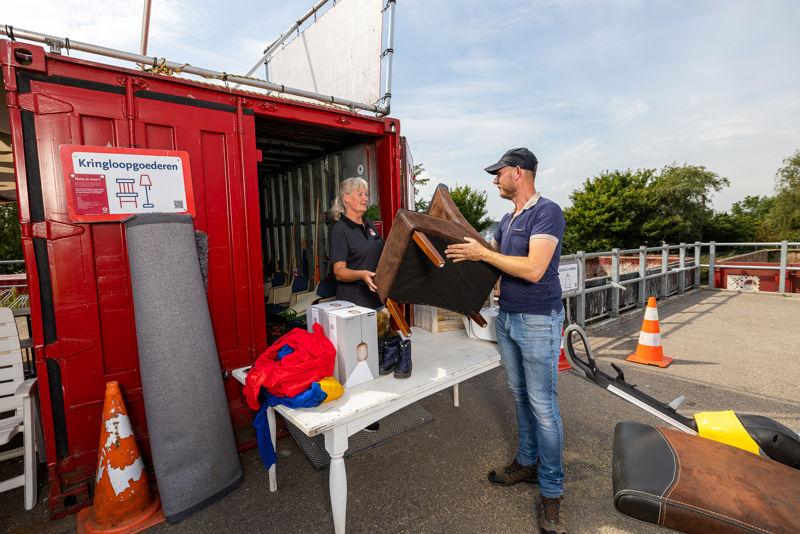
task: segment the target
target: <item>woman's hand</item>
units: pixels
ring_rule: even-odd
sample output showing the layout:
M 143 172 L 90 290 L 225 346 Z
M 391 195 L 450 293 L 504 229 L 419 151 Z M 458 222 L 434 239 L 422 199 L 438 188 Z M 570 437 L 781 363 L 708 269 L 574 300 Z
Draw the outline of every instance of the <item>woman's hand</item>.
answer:
M 373 280 L 375 273 L 370 271 L 364 270 L 360 270 L 362 271 L 358 271 L 360 279 L 364 281 L 368 287 L 372 292 L 377 292 L 377 287 Z

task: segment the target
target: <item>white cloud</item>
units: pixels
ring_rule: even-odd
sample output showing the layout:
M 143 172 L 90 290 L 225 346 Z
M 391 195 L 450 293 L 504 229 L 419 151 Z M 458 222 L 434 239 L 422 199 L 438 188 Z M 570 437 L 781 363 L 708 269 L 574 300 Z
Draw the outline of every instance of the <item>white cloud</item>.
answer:
M 611 121 L 624 122 L 628 122 L 637 118 L 643 115 L 649 110 L 649 106 L 641 100 L 629 97 L 614 97 L 608 105 L 608 110 Z

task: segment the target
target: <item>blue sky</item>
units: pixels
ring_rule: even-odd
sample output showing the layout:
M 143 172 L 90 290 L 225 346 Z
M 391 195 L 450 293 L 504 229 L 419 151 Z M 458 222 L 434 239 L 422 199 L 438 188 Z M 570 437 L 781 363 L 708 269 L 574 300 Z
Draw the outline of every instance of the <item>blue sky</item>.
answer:
M 731 181 L 731 186 L 715 195 L 713 208 L 724 211 L 747 195 L 771 195 L 776 171 L 800 146 L 800 31 L 800 1 L 564 0 L 490 1 L 397 0 L 392 111 L 410 142 L 415 161 L 424 164 L 432 181 L 487 190 L 490 215 L 498 219 L 512 204 L 499 198 L 484 167 L 496 161 L 506 149 L 522 145 L 533 149 L 540 161 L 537 189 L 564 206 L 572 190 L 604 170 L 658 168 L 674 163 L 702 165 Z M 149 54 L 220 71 L 246 73 L 264 48 L 313 5 L 313 1 L 261 1 L 153 0 Z M 0 23 L 129 51 L 138 51 L 143 2 L 49 1 L 17 1 L 3 7 Z

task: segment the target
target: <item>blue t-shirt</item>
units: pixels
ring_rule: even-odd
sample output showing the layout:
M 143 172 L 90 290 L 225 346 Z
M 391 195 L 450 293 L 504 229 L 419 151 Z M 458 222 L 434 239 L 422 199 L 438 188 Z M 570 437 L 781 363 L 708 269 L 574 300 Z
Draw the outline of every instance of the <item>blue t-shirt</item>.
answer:
M 565 219 L 559 205 L 537 193 L 526 204 L 522 211 L 515 218 L 513 212 L 504 215 L 493 238 L 493 242 L 502 254 L 512 256 L 528 256 L 531 237 L 557 241 L 556 249 L 542 278 L 536 283 L 504 273 L 502 275 L 499 303 L 501 310 L 508 312 L 542 315 L 549 315 L 554 311 L 559 314 L 563 308 L 561 297 L 562 291 L 558 274 L 565 223 Z

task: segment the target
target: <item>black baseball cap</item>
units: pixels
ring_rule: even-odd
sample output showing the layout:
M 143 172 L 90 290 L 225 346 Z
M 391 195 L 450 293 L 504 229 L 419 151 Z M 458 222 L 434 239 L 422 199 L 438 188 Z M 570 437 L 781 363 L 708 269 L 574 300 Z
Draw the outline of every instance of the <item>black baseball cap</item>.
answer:
M 506 166 L 510 166 L 514 167 L 518 166 L 522 169 L 529 170 L 535 173 L 538 165 L 538 161 L 536 157 L 531 151 L 526 148 L 515 148 L 507 151 L 497 163 L 485 168 L 485 171 L 491 174 L 496 174 L 501 169 Z

